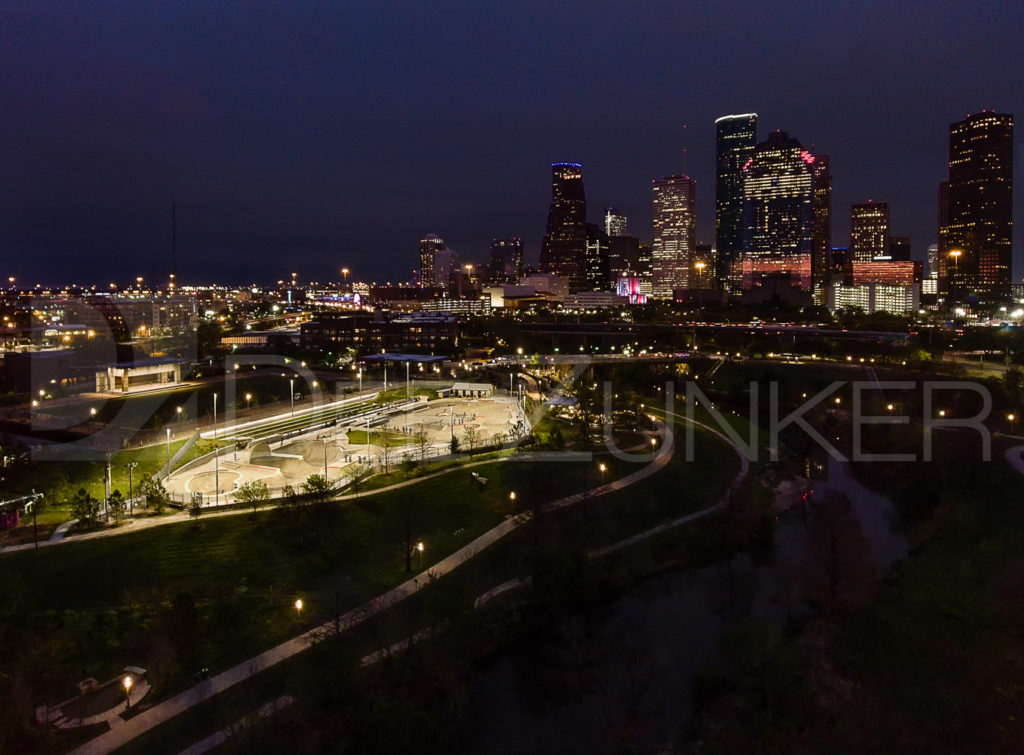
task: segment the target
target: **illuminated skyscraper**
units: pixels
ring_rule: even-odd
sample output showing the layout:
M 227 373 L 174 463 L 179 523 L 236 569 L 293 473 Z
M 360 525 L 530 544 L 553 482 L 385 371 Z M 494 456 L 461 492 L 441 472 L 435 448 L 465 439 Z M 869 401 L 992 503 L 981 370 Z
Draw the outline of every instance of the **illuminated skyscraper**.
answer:
M 653 216 L 652 275 L 653 297 L 658 298 L 672 298 L 674 288 L 689 288 L 696 242 L 696 182 L 686 175 L 666 177 L 653 181 Z
M 825 305 L 825 289 L 831 281 L 831 253 L 832 245 L 831 222 L 831 206 L 832 176 L 830 166 L 830 156 L 826 154 L 815 155 L 813 166 L 813 199 L 814 225 L 812 239 L 812 275 L 813 287 L 817 304 Z
M 719 283 L 728 287 L 728 280 L 733 266 L 739 259 L 744 247 L 743 168 L 752 157 L 756 145 L 757 113 L 729 115 L 716 119 L 716 245 L 717 255 L 715 276 Z
M 561 276 L 569 280 L 570 291 L 578 291 L 583 284 L 587 237 L 586 224 L 586 205 L 581 166 L 574 163 L 554 163 L 552 167 L 552 198 L 539 261 L 540 273 Z
M 742 285 L 745 290 L 759 284 L 759 279 L 774 275 L 788 275 L 791 284 L 807 292 L 812 292 L 812 256 L 814 224 L 814 157 L 784 131 L 774 131 L 765 141 L 758 144 L 753 155 L 743 167 L 744 225 L 744 252 L 742 258 Z
M 1013 115 L 982 111 L 950 126 L 948 193 L 944 210 L 940 199 L 940 224 L 940 292 L 949 299 L 959 302 L 975 294 L 984 302 L 1006 298 L 1010 292 L 1012 253 Z
M 432 287 L 438 285 L 435 264 L 435 256 L 438 251 L 445 248 L 445 243 L 437 234 L 428 234 L 421 239 L 419 247 L 419 286 L 424 287 Z M 446 281 L 439 285 L 445 285 Z
M 608 237 L 627 236 L 627 217 L 619 212 L 615 207 L 606 207 L 604 218 L 604 232 Z
M 492 240 L 488 280 L 493 284 L 510 283 L 516 283 L 523 274 L 523 251 L 521 238 L 516 237 Z
M 587 290 L 596 291 L 611 290 L 612 283 L 610 274 L 609 237 L 600 226 L 588 223 L 586 227 L 587 233 L 584 278 L 584 286 Z
M 889 256 L 889 222 L 890 214 L 888 202 L 869 202 L 851 206 L 850 257 L 852 262 L 868 262 Z

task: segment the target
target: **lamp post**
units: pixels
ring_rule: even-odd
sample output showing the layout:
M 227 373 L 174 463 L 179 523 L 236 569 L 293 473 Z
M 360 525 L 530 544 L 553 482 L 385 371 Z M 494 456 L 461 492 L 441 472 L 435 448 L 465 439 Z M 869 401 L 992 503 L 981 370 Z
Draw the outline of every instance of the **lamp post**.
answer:
M 407 399 L 411 397 L 410 382 L 410 363 L 406 360 L 407 384 Z
M 171 458 L 170 445 L 171 433 L 170 428 L 166 428 L 166 442 L 167 464 L 167 473 L 169 476 L 171 469 Z
M 247 393 L 245 394 L 246 406 L 247 411 L 250 407 L 250 403 L 252 399 L 252 395 L 251 393 Z
M 126 699 L 126 712 L 130 707 L 130 692 L 133 682 L 131 676 L 125 676 L 122 681 L 122 685 L 125 691 Z
M 601 474 L 601 482 L 603 488 L 605 479 L 605 474 L 607 469 L 606 464 L 602 463 L 598 466 Z
M 177 406 L 176 408 L 177 422 L 180 426 L 180 424 L 182 420 L 183 411 L 183 407 L 181 406 Z
M 349 273 L 349 269 L 346 267 L 341 268 L 341 270 L 344 280 L 344 288 L 347 288 L 347 277 Z
M 954 263 L 954 282 L 953 286 L 956 287 L 959 281 L 959 259 L 963 253 L 962 250 L 954 249 L 949 252 L 949 256 L 953 257 Z
M 133 512 L 133 479 L 132 475 L 133 469 L 137 466 L 137 462 L 133 461 L 126 465 L 129 476 L 129 496 L 130 516 Z
M 1016 418 L 1015 414 L 1011 413 L 1007 415 L 1007 419 L 1010 424 L 1010 433 L 1013 434 L 1014 430 L 1015 422 Z
M 359 368 L 358 372 L 359 390 L 360 395 L 362 392 L 362 370 L 363 369 Z
M 290 390 L 290 398 L 291 416 L 294 417 L 294 378 L 289 378 Z

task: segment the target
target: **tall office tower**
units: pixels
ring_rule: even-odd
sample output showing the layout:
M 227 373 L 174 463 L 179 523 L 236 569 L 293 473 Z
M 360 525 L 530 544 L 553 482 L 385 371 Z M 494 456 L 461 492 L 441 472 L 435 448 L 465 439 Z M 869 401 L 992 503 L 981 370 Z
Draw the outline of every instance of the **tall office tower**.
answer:
M 619 212 L 615 207 L 606 207 L 604 217 L 604 232 L 608 237 L 627 236 L 627 217 Z
M 910 237 L 904 236 L 891 237 L 889 241 L 888 258 L 892 261 L 897 261 L 906 262 L 911 260 L 911 244 Z
M 973 294 L 983 301 L 998 301 L 1010 295 L 1012 252 L 1013 115 L 982 111 L 950 125 L 948 197 L 946 201 L 945 218 L 941 219 L 939 259 L 940 273 L 940 293 L 954 301 L 962 301 Z M 940 196 L 940 216 L 944 212 Z
M 696 241 L 696 182 L 686 175 L 666 177 L 653 181 L 653 214 L 652 275 L 653 297 L 671 299 L 675 288 L 689 288 Z
M 715 278 L 718 284 L 731 288 L 730 279 L 734 266 L 739 260 L 744 249 L 743 170 L 753 156 L 756 145 L 757 113 L 730 115 L 716 119 L 716 244 L 717 256 Z
M 461 278 L 463 271 L 459 254 L 455 251 L 442 244 L 442 248 L 436 249 L 433 256 L 434 274 L 434 286 L 446 288 L 452 291 L 458 290 L 461 285 Z
M 584 286 L 586 290 L 597 291 L 603 291 L 610 290 L 610 259 L 609 238 L 599 225 L 586 223 L 587 236 L 584 272 Z
M 937 280 L 939 276 L 939 244 L 933 244 L 928 247 L 927 253 L 928 273 L 928 277 Z
M 850 237 L 850 256 L 852 262 L 869 262 L 875 259 L 888 256 L 889 238 L 889 203 L 868 201 L 867 203 L 852 205 L 851 210 Z
M 488 279 L 491 284 L 509 284 L 516 283 L 523 274 L 523 253 L 522 242 L 519 236 L 492 240 Z
M 813 166 L 816 158 L 784 131 L 774 131 L 765 141 L 758 144 L 751 159 L 743 168 L 744 224 L 744 251 L 742 257 L 742 287 L 746 290 L 760 283 L 767 276 L 789 276 L 789 283 L 807 292 L 812 292 L 812 245 L 814 225 Z
M 574 163 L 554 163 L 552 167 L 552 198 L 539 261 L 540 273 L 565 277 L 569 282 L 570 291 L 578 291 L 583 283 L 584 265 L 587 235 L 586 226 L 586 205 L 581 166 Z
M 420 240 L 419 249 L 419 286 L 424 287 L 432 287 L 438 285 L 435 269 L 435 255 L 437 251 L 445 248 L 445 243 L 437 234 L 428 234 Z
M 640 246 L 638 237 L 627 235 L 609 237 L 609 271 L 610 277 L 613 282 L 622 277 L 639 277 L 639 256 Z
M 813 193 L 814 225 L 812 237 L 812 281 L 816 304 L 825 305 L 825 290 L 831 281 L 831 250 L 832 246 L 831 223 L 831 209 L 832 177 L 830 165 L 830 156 L 826 154 L 815 155 L 813 165 Z

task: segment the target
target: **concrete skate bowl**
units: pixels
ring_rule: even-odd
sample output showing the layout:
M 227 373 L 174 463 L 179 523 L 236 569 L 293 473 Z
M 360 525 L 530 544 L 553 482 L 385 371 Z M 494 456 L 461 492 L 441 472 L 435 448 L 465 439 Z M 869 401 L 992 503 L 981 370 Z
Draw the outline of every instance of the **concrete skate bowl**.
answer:
M 276 466 L 273 462 L 274 458 L 271 453 L 268 442 L 257 442 L 251 446 L 250 451 L 249 463 L 254 465 L 271 466 Z
M 307 442 L 305 450 L 292 452 L 301 455 L 304 462 L 310 465 L 322 467 L 324 463 L 325 447 L 322 442 Z M 326 446 L 326 456 L 328 465 L 335 464 L 342 461 L 343 457 L 339 449 L 329 442 Z M 291 445 L 298 446 L 304 444 L 293 444 Z
M 219 488 L 218 494 L 222 495 L 233 490 L 236 482 L 240 479 L 241 475 L 237 472 L 221 471 L 218 476 L 215 472 L 205 472 L 194 476 L 187 482 L 187 489 L 191 492 L 197 492 L 206 495 L 214 494 L 215 488 Z

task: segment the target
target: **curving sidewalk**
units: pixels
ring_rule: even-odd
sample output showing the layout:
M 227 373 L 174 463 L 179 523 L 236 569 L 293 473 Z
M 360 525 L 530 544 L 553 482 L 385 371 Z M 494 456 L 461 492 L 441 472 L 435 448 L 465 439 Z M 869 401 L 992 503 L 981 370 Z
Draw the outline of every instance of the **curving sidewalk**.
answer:
M 72 751 L 72 755 L 98 755 L 111 752 L 144 733 L 258 673 L 302 652 L 318 641 L 339 631 L 345 631 L 394 606 L 430 584 L 434 578 L 444 576 L 532 519 L 532 512 L 524 512 L 501 523 L 443 559 L 425 572 L 395 587 L 372 600 L 344 614 L 337 622 L 330 620 L 234 666 L 154 706 Z M 661 448 L 653 461 L 634 473 L 588 491 L 556 500 L 543 507 L 545 511 L 560 509 L 578 502 L 622 489 L 654 474 L 668 463 L 675 451 L 674 436 L 663 422 L 655 422 L 658 432 L 663 438 Z M 423 480 L 426 476 L 375 491 L 392 489 Z M 443 474 L 452 470 L 444 470 L 435 474 Z M 458 467 L 462 470 L 475 464 Z
M 699 511 L 688 514 L 602 548 L 591 551 L 588 555 L 592 558 L 598 558 L 641 542 L 661 533 L 706 517 L 726 507 L 734 494 L 749 473 L 750 461 L 735 443 L 720 431 L 706 424 L 666 410 L 662 410 L 668 415 L 705 429 L 725 441 L 740 458 L 741 469 L 721 498 L 712 505 Z

